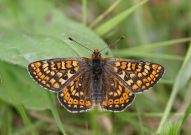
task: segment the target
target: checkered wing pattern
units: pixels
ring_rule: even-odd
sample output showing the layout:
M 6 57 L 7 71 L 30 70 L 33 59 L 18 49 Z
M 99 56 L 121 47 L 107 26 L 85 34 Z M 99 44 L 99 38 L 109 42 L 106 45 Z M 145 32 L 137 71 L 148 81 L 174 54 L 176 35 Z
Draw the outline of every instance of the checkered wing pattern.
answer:
M 79 68 L 81 63 L 83 63 L 81 59 L 67 59 L 58 58 L 54 59 L 50 59 L 33 62 L 28 65 L 28 70 L 33 79 L 40 85 L 45 88 L 51 91 L 56 92 L 60 91 L 62 87 L 72 80 L 73 79 L 79 74 Z
M 130 60 L 126 59 L 122 59 L 108 58 L 109 59 L 105 59 L 106 63 L 106 69 L 108 69 L 117 79 L 121 81 L 121 83 L 125 86 L 133 93 L 139 93 L 144 91 L 154 86 L 159 80 L 162 76 L 164 72 L 164 68 L 161 65 L 154 63 L 144 61 Z
M 78 76 L 64 87 L 62 89 L 58 94 L 57 96 L 60 103 L 63 106 L 70 112 L 75 113 L 87 111 L 91 109 L 93 105 L 93 103 L 91 99 L 92 87 L 92 81 L 90 77 L 91 76 L 90 73 L 92 72 L 89 72 L 85 71 Z
M 103 84 L 102 89 L 104 92 L 105 93 L 103 98 L 101 102 L 100 101 L 100 105 L 103 110 L 107 110 L 113 112 L 119 112 L 125 110 L 133 101 L 135 97 L 135 95 L 131 93 L 129 89 L 123 85 L 120 81 L 116 79 L 116 77 L 109 73 L 105 73 L 103 79 Z

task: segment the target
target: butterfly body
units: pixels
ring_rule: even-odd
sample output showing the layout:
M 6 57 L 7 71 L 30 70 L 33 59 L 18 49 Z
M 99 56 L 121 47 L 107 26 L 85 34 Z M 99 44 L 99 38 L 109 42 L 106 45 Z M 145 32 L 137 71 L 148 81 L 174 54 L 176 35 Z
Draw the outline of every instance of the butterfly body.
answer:
M 104 63 L 100 53 L 98 50 L 99 49 L 94 49 L 94 51 L 92 55 L 92 58 L 90 59 L 91 63 L 91 69 L 93 70 L 91 70 L 93 77 L 92 75 L 93 79 L 92 77 L 93 82 L 91 98 L 95 105 L 96 103 L 96 105 L 99 104 L 100 101 L 103 96 L 104 96 L 103 93 L 101 86 L 102 80 L 102 76 Z
M 28 70 L 33 79 L 40 85 L 49 90 L 57 93 L 57 96 L 60 103 L 63 106 L 69 111 L 75 113 L 87 111 L 95 106 L 99 106 L 102 110 L 106 110 L 114 112 L 122 111 L 133 102 L 136 94 L 144 91 L 154 86 L 164 73 L 164 69 L 161 65 L 154 63 L 143 61 L 125 59 L 111 58 L 102 58 L 100 53 L 98 49 L 94 49 L 93 53 L 91 58 L 59 58 L 43 60 L 33 62 L 28 66 Z

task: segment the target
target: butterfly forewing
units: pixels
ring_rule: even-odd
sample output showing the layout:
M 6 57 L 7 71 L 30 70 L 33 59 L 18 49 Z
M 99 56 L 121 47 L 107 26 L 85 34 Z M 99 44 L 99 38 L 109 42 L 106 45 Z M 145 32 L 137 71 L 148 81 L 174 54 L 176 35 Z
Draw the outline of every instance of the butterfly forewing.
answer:
M 83 63 L 81 59 L 65 59 L 58 58 L 54 59 L 50 59 L 33 62 L 28 65 L 28 70 L 33 79 L 39 84 L 43 87 L 54 92 L 57 92 L 61 90 L 61 89 L 66 83 L 75 78 L 79 72 L 80 68 L 80 64 Z
M 91 99 L 92 87 L 92 81 L 90 78 L 90 72 L 82 73 L 77 77 L 69 83 L 63 88 L 62 89 L 58 94 L 58 99 L 61 105 L 63 106 L 69 111 L 74 113 L 87 111 L 91 109 L 93 103 Z
M 128 106 L 132 103 L 135 97 L 135 95 L 131 93 L 127 87 L 126 87 L 118 80 L 111 74 L 106 72 L 104 75 L 103 82 L 102 90 L 103 90 L 105 94 L 100 103 L 101 108 L 104 110 L 106 110 L 114 112 L 118 112 L 122 111 Z
M 106 60 L 106 67 L 111 67 L 113 68 L 109 68 L 110 72 L 114 75 L 115 75 L 117 79 L 121 80 L 122 83 L 123 81 L 123 85 L 127 86 L 132 93 L 138 93 L 150 88 L 155 85 L 162 76 L 164 72 L 164 68 L 160 65 L 155 63 L 152 63 L 144 61 L 131 60 L 119 59 L 110 58 Z

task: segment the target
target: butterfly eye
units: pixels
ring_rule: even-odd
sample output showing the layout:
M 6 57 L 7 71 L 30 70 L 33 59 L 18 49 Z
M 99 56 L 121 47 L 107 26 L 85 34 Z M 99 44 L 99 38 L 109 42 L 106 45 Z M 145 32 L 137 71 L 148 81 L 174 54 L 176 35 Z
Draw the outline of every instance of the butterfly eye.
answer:
M 99 52 L 97 52 L 96 55 L 96 57 L 99 57 L 97 58 L 101 57 L 101 53 Z

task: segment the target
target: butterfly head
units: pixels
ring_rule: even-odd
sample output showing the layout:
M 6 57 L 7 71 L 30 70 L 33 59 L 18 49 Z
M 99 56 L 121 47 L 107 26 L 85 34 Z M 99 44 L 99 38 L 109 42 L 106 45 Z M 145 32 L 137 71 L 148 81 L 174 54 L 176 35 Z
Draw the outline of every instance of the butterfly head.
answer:
M 99 48 L 98 50 L 97 48 L 93 50 L 92 57 L 94 59 L 100 59 L 101 58 L 101 54 L 99 50 Z

